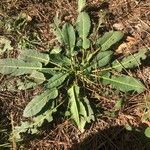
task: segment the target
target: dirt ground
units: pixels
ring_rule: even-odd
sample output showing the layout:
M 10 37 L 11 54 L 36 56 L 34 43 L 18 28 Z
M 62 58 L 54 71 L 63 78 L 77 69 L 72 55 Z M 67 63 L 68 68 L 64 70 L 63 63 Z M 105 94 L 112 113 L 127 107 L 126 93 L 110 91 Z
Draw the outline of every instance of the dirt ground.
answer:
M 89 125 L 84 133 L 80 133 L 74 125 L 68 120 L 64 120 L 57 117 L 53 123 L 48 124 L 46 123 L 40 130 L 40 134 L 33 136 L 29 135 L 25 137 L 24 141 L 17 144 L 17 149 L 30 150 L 110 150 L 150 150 L 150 139 L 146 138 L 144 134 L 144 130 L 150 123 L 150 122 L 143 122 L 142 118 L 145 112 L 145 104 L 150 105 L 150 56 L 143 64 L 141 68 L 134 72 L 135 76 L 141 79 L 147 88 L 145 92 L 141 94 L 117 94 L 112 90 L 108 89 L 108 96 L 103 95 L 103 88 L 97 97 L 93 99 L 96 104 L 100 106 L 99 115 L 96 121 Z M 11 32 L 7 31 L 0 26 L 0 36 L 5 36 L 11 40 L 14 50 L 11 54 L 13 58 L 17 56 L 17 49 L 15 49 L 19 40 L 25 36 L 29 36 L 35 33 L 39 36 L 39 42 L 35 45 L 39 50 L 43 51 L 47 49 L 47 45 L 53 46 L 55 38 L 51 30 L 51 24 L 56 13 L 58 13 L 64 23 L 66 21 L 73 23 L 75 22 L 77 15 L 77 4 L 75 0 L 17 0 L 1 0 L 0 5 L 0 19 L 6 22 L 15 20 L 20 13 L 24 13 L 29 16 L 27 24 L 19 32 L 15 31 Z M 124 44 L 116 50 L 116 53 L 127 55 L 135 52 L 144 47 L 150 48 L 150 0 L 89 0 L 85 9 L 89 12 L 89 13 L 94 24 L 96 22 L 100 11 L 105 11 L 106 15 L 104 19 L 103 27 L 100 32 L 103 33 L 110 30 L 122 30 L 125 34 Z M 0 144 L 9 143 L 8 139 L 12 126 L 11 122 L 12 118 L 15 125 L 19 124 L 22 119 L 22 114 L 23 110 L 30 99 L 34 95 L 42 88 L 40 87 L 36 88 L 38 89 L 22 91 L 0 91 L 0 110 L 1 114 L 0 119 L 0 128 L 6 130 L 6 132 L 0 132 Z M 112 115 L 107 113 L 110 112 L 114 106 L 116 100 L 123 99 L 124 103 L 122 108 L 118 111 L 115 116 L 110 116 Z M 1 87 L 7 83 L 14 84 L 13 77 L 0 75 L 0 81 Z M 11 147 L 1 148 L 0 149 L 12 149 L 11 145 L 7 144 Z M 0 57 L 6 57 L 5 55 Z M 132 127 L 132 132 L 130 128 L 130 127 Z

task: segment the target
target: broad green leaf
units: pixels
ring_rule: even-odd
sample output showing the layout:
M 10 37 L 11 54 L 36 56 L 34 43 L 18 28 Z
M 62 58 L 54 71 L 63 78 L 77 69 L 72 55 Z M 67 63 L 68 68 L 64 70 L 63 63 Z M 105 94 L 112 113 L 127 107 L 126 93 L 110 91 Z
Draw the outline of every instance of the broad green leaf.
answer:
M 82 10 L 86 5 L 86 0 L 78 0 L 78 12 L 81 12 Z
M 20 53 L 19 58 L 29 62 L 33 62 L 32 61 L 44 63 L 45 65 L 49 63 L 49 55 L 47 54 L 36 51 L 36 50 L 27 49 L 25 50 L 21 50 Z
M 49 100 L 55 99 L 58 95 L 58 90 L 56 89 L 49 89 L 51 90 L 47 90 L 43 93 L 34 97 L 28 104 L 24 110 L 23 115 L 25 117 L 30 117 L 34 116 L 39 113 Z
M 116 60 L 112 63 L 112 68 L 113 68 L 118 71 L 122 71 L 122 69 L 133 68 L 138 66 L 141 65 L 141 60 L 147 59 L 145 58 L 147 57 L 146 52 L 149 50 L 145 49 L 140 50 L 139 52 L 132 55 L 130 55 L 124 58 L 119 62 L 120 61 Z
M 109 49 L 113 45 L 122 39 L 124 35 L 121 31 L 112 31 L 105 33 L 102 37 L 97 40 L 97 45 L 100 46 L 101 50 L 101 51 L 105 51 Z
M 124 76 L 126 75 L 122 76 L 110 76 L 112 77 L 105 76 L 101 76 L 102 82 L 102 83 L 106 84 L 110 84 L 112 87 L 116 89 L 124 92 L 135 91 L 139 93 L 143 92 L 145 88 L 143 84 L 138 80 L 132 77 L 128 76 Z
M 87 37 L 89 34 L 91 26 L 91 21 L 89 15 L 85 12 L 81 12 L 78 17 L 77 19 L 76 28 L 78 32 L 79 36 L 82 40 L 82 46 L 84 49 L 88 49 L 87 48 L 89 44 L 89 39 L 88 41 Z
M 88 68 L 89 70 L 89 67 L 92 68 L 96 68 L 94 69 L 105 66 L 110 62 L 113 52 L 112 51 L 108 51 L 102 52 L 100 51 L 95 57 L 92 61 L 91 64 Z
M 145 131 L 146 132 L 144 132 L 146 137 L 150 138 L 150 127 L 147 127 Z
M 75 38 L 75 33 L 74 29 L 72 25 L 68 23 L 65 23 L 62 29 L 63 36 L 65 43 L 66 46 L 68 46 L 69 52 L 66 53 L 72 54 L 75 46 L 75 42 L 76 38 L 75 40 L 76 36 Z
M 77 85 L 73 85 L 68 91 L 68 94 L 70 98 L 69 99 L 70 106 L 70 110 L 72 117 L 73 121 L 74 120 L 78 127 L 80 127 L 80 109 L 79 100 L 80 102 L 79 97 L 79 87 Z
M 13 49 L 13 47 L 11 45 L 11 41 L 6 38 L 7 37 L 1 36 L 0 37 L 0 54 L 4 53 L 7 49 L 8 51 Z
M 87 98 L 84 98 L 80 97 L 80 89 L 77 85 L 73 85 L 68 91 L 68 94 L 70 98 L 69 100 L 70 108 L 71 117 L 74 121 L 78 127 L 81 132 L 85 131 L 84 130 L 84 128 L 86 124 L 86 122 L 91 122 L 89 121 L 94 120 L 94 114 L 92 109 Z
M 34 83 L 35 81 L 38 85 L 39 84 L 43 83 L 46 79 L 43 73 L 37 71 L 33 71 L 29 77 L 30 78 L 34 80 Z
M 8 58 L 6 59 L 0 59 L 0 73 L 3 74 L 9 74 L 13 76 L 17 76 L 27 74 L 31 74 L 33 70 L 40 70 L 42 68 L 42 64 L 38 62 L 25 62 L 25 61 L 12 58 Z
M 56 74 L 48 80 L 48 84 L 47 82 L 46 87 L 50 89 L 55 88 L 59 86 L 64 82 L 68 75 L 68 73 L 60 73 Z

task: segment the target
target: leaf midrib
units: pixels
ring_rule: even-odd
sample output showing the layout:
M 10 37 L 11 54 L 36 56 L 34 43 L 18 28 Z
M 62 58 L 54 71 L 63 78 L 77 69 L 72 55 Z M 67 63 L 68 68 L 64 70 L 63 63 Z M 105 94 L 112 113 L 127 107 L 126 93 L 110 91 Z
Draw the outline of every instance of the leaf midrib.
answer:
M 16 66 L 10 66 L 6 65 L 8 66 L 0 66 L 0 68 L 10 68 L 23 69 L 33 69 L 31 70 L 38 69 L 42 69 L 44 68 L 36 67 L 32 67 L 22 66 L 24 67 Z
M 44 61 L 44 62 L 48 63 L 49 60 L 41 58 L 34 56 L 23 55 L 30 58 L 34 58 L 38 60 Z
M 120 62 L 120 64 L 114 66 L 104 69 L 100 70 L 102 71 L 106 71 L 111 69 L 115 69 L 121 66 L 122 68 L 122 66 L 125 67 L 124 65 L 128 64 L 132 61 L 139 58 L 140 57 L 140 53 L 139 55 L 135 57 L 133 55 L 133 58 L 123 63 Z
M 124 82 L 116 81 L 116 80 L 105 77 L 101 76 L 101 78 L 106 80 L 115 82 L 120 84 L 125 85 L 136 88 L 142 87 L 141 86 L 138 82 L 136 83 L 140 85 L 138 86 L 134 86 L 131 84 L 126 83 Z

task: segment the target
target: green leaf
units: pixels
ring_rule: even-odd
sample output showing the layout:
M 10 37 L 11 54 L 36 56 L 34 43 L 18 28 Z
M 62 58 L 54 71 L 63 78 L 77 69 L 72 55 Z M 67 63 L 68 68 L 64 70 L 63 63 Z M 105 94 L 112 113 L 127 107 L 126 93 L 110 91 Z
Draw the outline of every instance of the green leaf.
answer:
M 22 90 L 26 90 L 34 87 L 38 84 L 36 83 L 26 79 L 25 81 L 17 80 L 17 89 Z
M 80 112 L 79 107 L 80 107 L 79 104 L 79 100 L 80 102 L 79 97 L 79 87 L 77 85 L 73 85 L 68 91 L 68 94 L 70 98 L 69 100 L 70 104 L 70 111 L 72 115 L 72 119 L 74 120 L 78 127 L 80 127 L 80 114 L 79 110 Z
M 145 49 L 140 50 L 139 52 L 132 55 L 130 55 L 127 57 L 123 58 L 120 62 L 117 60 L 115 60 L 112 64 L 112 68 L 113 68 L 118 71 L 122 71 L 122 69 L 133 68 L 138 66 L 141 65 L 141 60 L 142 60 L 146 59 L 147 55 L 146 54 L 148 50 L 148 49 L 145 48 Z
M 102 52 L 100 51 L 95 57 L 92 61 L 90 66 L 88 67 L 92 68 L 96 68 L 94 69 L 105 66 L 110 62 L 113 52 L 112 51 L 108 51 Z
M 71 60 L 67 57 L 61 54 L 51 54 L 50 57 L 50 63 L 54 64 L 55 66 L 55 63 L 58 67 L 58 65 L 63 67 L 64 65 L 65 67 L 68 66 L 70 67 L 71 63 Z
M 139 93 L 143 92 L 145 88 L 143 84 L 141 82 L 134 78 L 129 76 L 125 76 L 125 75 L 123 76 L 110 76 L 112 77 L 106 76 L 101 76 L 102 82 L 104 84 L 111 84 L 112 87 L 118 90 L 125 92 L 131 91 L 135 91 Z
M 114 107 L 113 108 L 114 111 L 116 111 L 120 110 L 123 104 L 123 100 L 121 99 L 119 100 L 117 100 Z
M 81 12 L 86 5 L 86 0 L 78 0 L 78 12 Z
M 30 117 L 34 116 L 38 113 L 39 113 L 49 100 L 55 99 L 58 95 L 58 90 L 56 89 L 49 89 L 51 90 L 47 90 L 43 93 L 34 97 L 28 104 L 24 110 L 23 115 L 25 117 Z
M 50 89 L 55 88 L 61 85 L 65 80 L 69 74 L 67 73 L 60 73 L 56 74 L 48 80 L 48 84 L 47 82 L 46 87 Z
M 97 40 L 97 45 L 101 47 L 101 51 L 105 51 L 109 49 L 110 47 L 122 39 L 124 35 L 121 31 L 111 31 L 106 33 L 102 36 L 102 37 Z
M 150 127 L 147 127 L 145 131 L 146 132 L 144 132 L 146 137 L 150 138 Z
M 39 71 L 45 74 L 46 73 L 47 74 L 54 75 L 58 70 L 58 68 L 56 67 L 52 67 L 54 68 L 43 68 Z
M 44 120 L 48 120 L 46 121 L 51 122 L 53 119 L 52 113 L 56 112 L 57 110 L 57 108 L 58 106 L 55 107 L 55 102 L 53 102 L 48 106 L 47 110 L 43 113 L 33 118 L 33 121 L 37 124 L 39 125 L 37 126 L 41 126 L 43 124 Z
M 74 121 L 78 127 L 81 132 L 85 131 L 84 130 L 84 128 L 86 124 L 86 122 L 91 122 L 89 121 L 94 120 L 94 114 L 92 109 L 87 98 L 84 98 L 80 97 L 80 89 L 77 85 L 73 85 L 68 91 L 68 94 L 70 98 L 69 100 L 71 117 Z
M 82 46 L 84 49 L 88 49 L 89 48 L 91 43 L 89 39 L 86 38 L 82 40 Z
M 25 61 L 12 58 L 8 58 L 6 59 L 0 59 L 0 73 L 3 74 L 11 74 L 13 76 L 17 76 L 27 74 L 31 74 L 33 70 L 38 70 L 42 69 L 42 64 L 38 62 L 25 62 Z
M 29 62 L 33 62 L 32 61 L 44 63 L 45 65 L 49 63 L 49 55 L 47 54 L 36 51 L 36 50 L 27 49 L 25 50 L 21 50 L 20 53 L 19 58 Z
M 81 12 L 78 17 L 77 19 L 76 28 L 78 32 L 79 36 L 82 40 L 82 46 L 85 50 L 86 49 L 89 47 L 89 39 L 88 41 L 87 37 L 89 34 L 91 26 L 91 21 L 89 15 L 85 12 Z
M 58 47 L 54 47 L 50 52 L 50 54 L 59 54 L 62 50 L 62 48 Z
M 29 77 L 30 78 L 34 80 L 34 83 L 35 81 L 38 85 L 39 84 L 43 83 L 46 79 L 43 73 L 37 71 L 33 71 Z
M 68 23 L 65 23 L 62 29 L 63 36 L 65 43 L 68 47 L 69 51 L 70 50 L 69 54 L 72 54 L 75 46 L 75 39 L 76 41 L 75 33 L 74 29 L 72 25 Z

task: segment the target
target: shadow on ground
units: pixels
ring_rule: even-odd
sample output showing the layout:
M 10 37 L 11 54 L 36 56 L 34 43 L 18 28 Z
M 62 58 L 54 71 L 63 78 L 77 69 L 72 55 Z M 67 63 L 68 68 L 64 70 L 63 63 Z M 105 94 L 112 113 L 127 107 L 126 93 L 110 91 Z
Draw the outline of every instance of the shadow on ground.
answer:
M 71 149 L 72 150 L 150 150 L 150 139 L 146 138 L 144 134 L 143 135 L 144 131 L 140 130 L 141 131 L 127 131 L 124 127 L 120 126 L 115 126 L 96 133 L 97 134 L 92 134 L 85 139 L 80 143 L 74 144 Z

